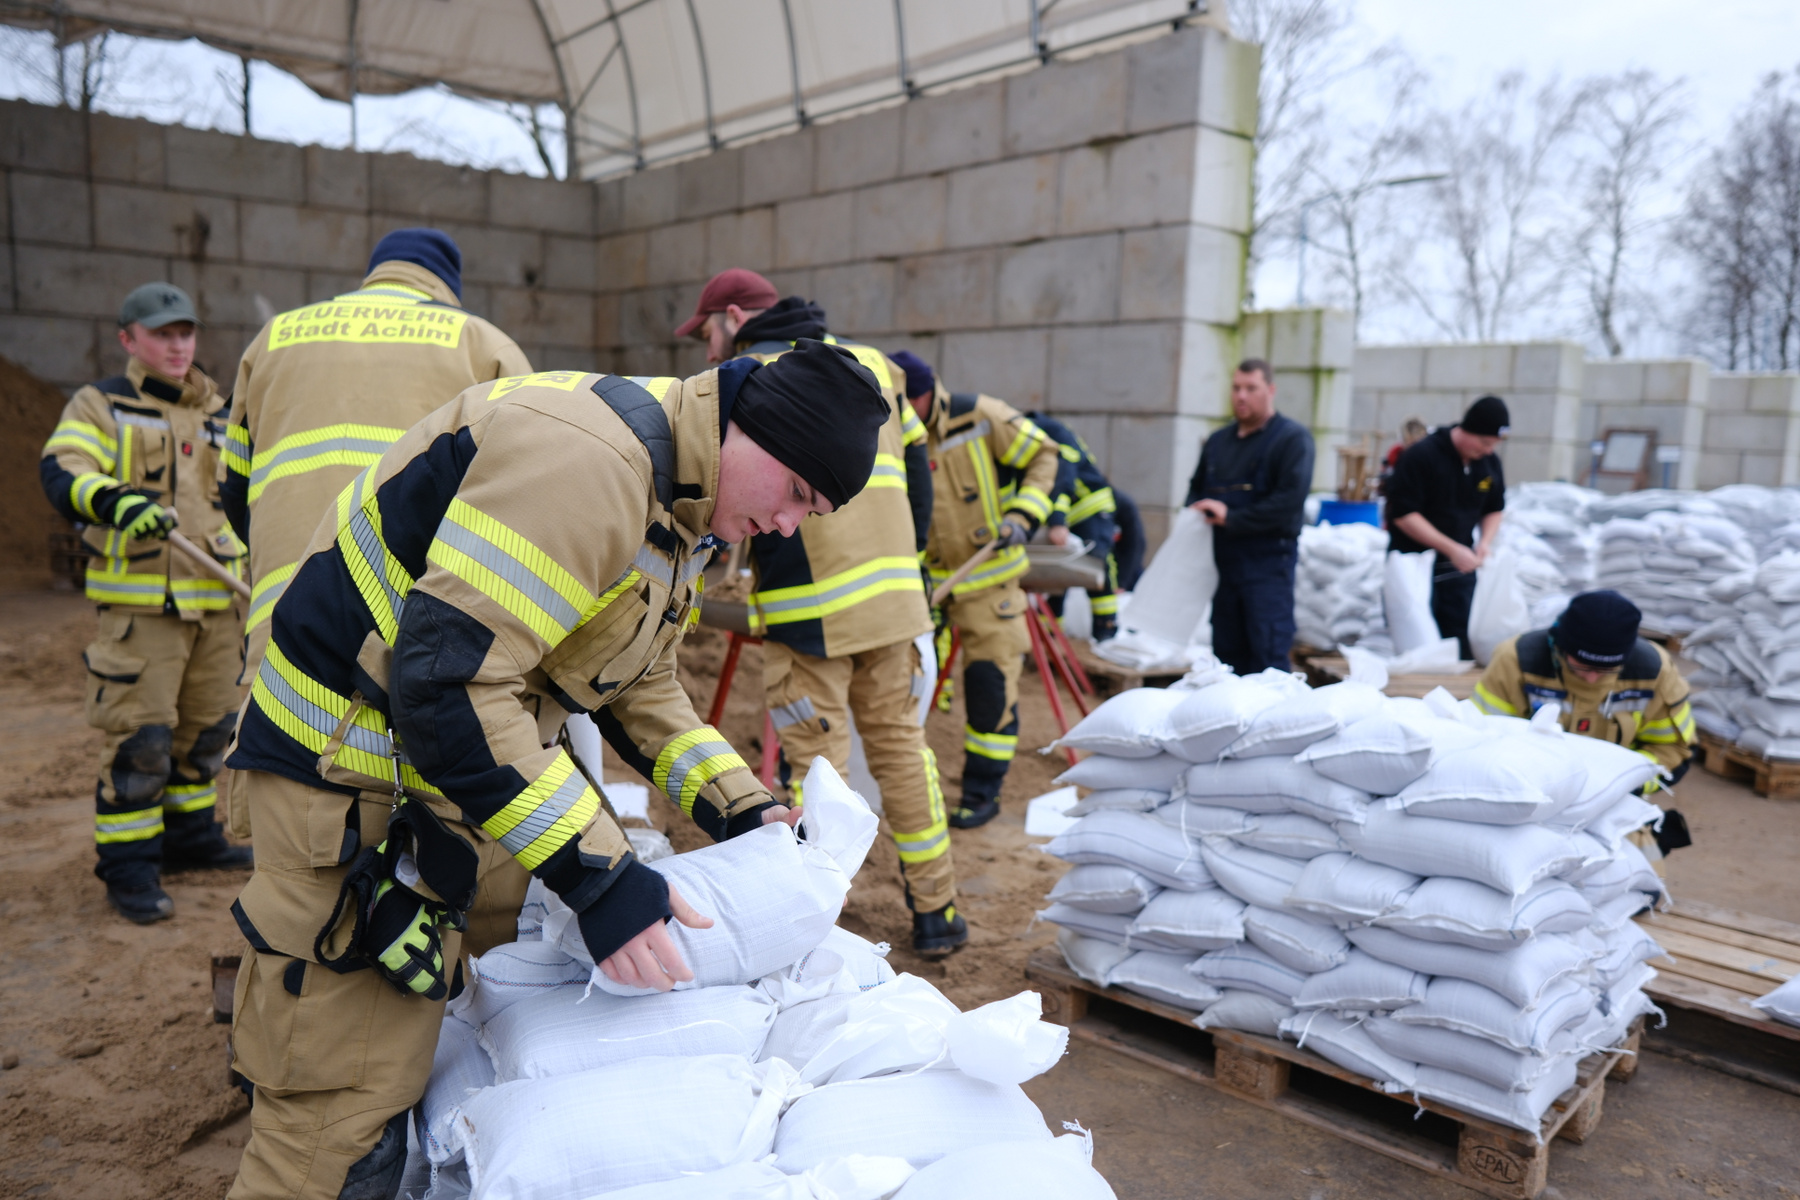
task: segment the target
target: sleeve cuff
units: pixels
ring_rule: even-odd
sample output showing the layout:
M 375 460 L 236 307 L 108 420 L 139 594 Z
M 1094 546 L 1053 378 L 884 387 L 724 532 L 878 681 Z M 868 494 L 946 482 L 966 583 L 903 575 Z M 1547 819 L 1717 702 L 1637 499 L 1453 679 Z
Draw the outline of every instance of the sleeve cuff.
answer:
M 760 828 L 763 823 L 763 813 L 771 808 L 786 807 L 775 801 L 770 801 L 733 815 L 726 823 L 724 840 L 728 840 Z
M 627 942 L 658 922 L 668 920 L 672 915 L 667 881 L 662 875 L 634 859 L 625 865 L 620 876 L 601 896 L 578 915 L 578 923 L 585 943 L 596 965 L 613 955 Z

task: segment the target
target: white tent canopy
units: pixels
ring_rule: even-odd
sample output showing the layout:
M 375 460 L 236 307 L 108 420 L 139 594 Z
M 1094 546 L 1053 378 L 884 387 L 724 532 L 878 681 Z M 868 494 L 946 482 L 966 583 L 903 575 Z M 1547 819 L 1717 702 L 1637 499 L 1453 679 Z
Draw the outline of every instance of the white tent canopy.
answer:
M 198 39 L 221 49 L 279 65 L 328 98 L 344 100 L 356 93 L 396 93 L 439 82 L 468 95 L 557 105 L 569 116 L 572 175 L 602 177 L 800 127 L 810 121 L 894 101 L 927 89 L 1045 61 L 1056 54 L 1128 38 L 1203 14 L 1207 0 L 301 0 L 0 0 L 0 22 L 51 30 L 67 41 L 107 28 L 132 35 Z

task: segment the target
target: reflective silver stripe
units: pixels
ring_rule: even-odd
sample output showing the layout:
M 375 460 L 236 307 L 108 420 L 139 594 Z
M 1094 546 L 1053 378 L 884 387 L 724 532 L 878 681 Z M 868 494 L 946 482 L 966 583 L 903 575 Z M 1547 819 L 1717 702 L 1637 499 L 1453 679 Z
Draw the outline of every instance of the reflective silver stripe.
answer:
M 89 580 L 87 586 L 101 590 L 131 594 L 139 594 L 158 597 L 163 596 L 167 590 L 166 585 L 160 582 L 153 584 L 135 584 L 106 579 L 103 576 Z
M 166 431 L 170 429 L 170 425 L 167 419 L 150 417 L 122 410 L 115 407 L 112 411 L 115 421 L 120 424 L 131 425 L 143 428 Z
M 247 627 L 253 627 L 263 619 L 265 614 L 284 592 L 293 579 L 291 575 L 268 585 L 262 593 L 254 598 L 249 608 L 246 623 Z
M 386 547 L 374 529 L 360 501 L 349 517 L 349 531 L 366 565 L 385 594 L 394 622 L 397 628 L 404 597 L 393 589 L 386 572 Z M 357 481 L 357 495 L 359 499 L 368 473 L 367 469 Z
M 757 606 L 765 615 L 824 605 L 884 581 L 919 577 L 917 568 L 909 566 L 880 569 L 824 591 L 775 601 L 759 601 Z
M 667 777 L 666 793 L 678 803 L 683 795 L 687 776 L 696 767 L 707 759 L 721 755 L 736 754 L 731 746 L 722 739 L 704 741 L 688 748 L 671 764 Z
M 891 464 L 877 463 L 872 469 L 870 477 L 884 476 L 904 479 L 904 470 Z
M 815 707 L 809 697 L 803 697 L 794 703 L 775 707 L 770 710 L 772 719 L 777 729 L 811 720 L 817 715 Z
M 684 585 L 690 582 L 703 571 L 710 555 L 703 552 L 698 552 L 688 556 L 681 568 L 679 575 L 679 582 Z
M 339 451 L 362 451 L 382 455 L 390 448 L 393 443 L 375 439 L 351 437 L 336 437 L 296 446 L 279 451 L 252 467 L 250 482 L 253 487 L 260 486 L 277 467 L 325 453 Z
M 259 670 L 258 679 L 275 699 L 294 717 L 328 738 L 335 734 L 342 718 L 306 699 L 293 689 L 274 667 L 271 659 L 265 658 Z M 382 757 L 387 757 L 392 749 L 388 736 L 352 722 L 346 733 L 344 745 Z
M 666 589 L 671 589 L 674 585 L 674 570 L 667 557 L 647 543 L 640 547 L 633 560 L 633 566 L 645 577 L 659 583 Z
M 585 777 L 577 770 L 571 770 L 567 778 L 527 816 L 498 839 L 508 852 L 516 856 L 521 853 L 544 833 L 559 819 L 573 808 L 580 799 L 586 787 Z
M 583 614 L 575 608 L 551 585 L 522 562 L 475 531 L 462 526 L 446 515 L 437 532 L 437 538 L 492 571 L 513 586 L 561 627 L 565 633 L 575 628 Z
M 988 420 L 982 418 L 969 428 L 951 436 L 939 443 L 939 450 L 944 451 L 974 440 L 987 437 L 991 432 L 991 426 Z
M 944 828 L 934 835 L 921 841 L 907 841 L 895 836 L 895 843 L 899 852 L 906 853 L 917 853 L 929 850 L 947 841 L 949 837 L 948 829 Z
M 162 808 L 143 810 L 144 815 L 135 820 L 120 822 L 107 821 L 100 816 L 96 817 L 96 830 L 111 834 L 163 827 L 165 823 Z

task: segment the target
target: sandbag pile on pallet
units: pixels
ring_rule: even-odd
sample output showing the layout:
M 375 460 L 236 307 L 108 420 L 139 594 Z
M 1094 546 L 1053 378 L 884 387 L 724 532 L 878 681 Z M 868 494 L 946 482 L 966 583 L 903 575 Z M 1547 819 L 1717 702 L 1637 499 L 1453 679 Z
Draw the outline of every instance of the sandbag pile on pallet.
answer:
M 781 824 L 653 864 L 697 909 L 715 918 L 710 930 L 669 925 L 696 979 L 664 994 L 616 985 L 593 965 L 571 911 L 535 881 L 520 916 L 518 940 L 473 959 L 468 989 L 448 1005 L 429 1083 L 415 1114 L 417 1140 L 430 1164 L 428 1200 L 581 1200 L 601 1196 L 646 1200 L 728 1196 L 774 1200 L 920 1200 L 993 1192 L 996 1180 L 1027 1178 L 1053 1200 L 1109 1200 L 1114 1194 L 1090 1164 L 1092 1143 L 1084 1130 L 1057 1137 L 1018 1085 L 1052 1067 L 1066 1050 L 1067 1030 L 1040 1020 L 1039 996 L 1030 991 L 964 1013 L 927 981 L 889 968 L 886 949 L 835 925 L 850 883 L 876 833 L 876 818 L 821 758 L 806 778 L 805 841 Z
M 1741 749 L 1771 760 L 1800 760 L 1800 550 L 1782 550 L 1754 569 L 1719 580 L 1710 588 L 1721 611 L 1684 643 L 1683 653 L 1703 666 L 1694 676 L 1696 722 L 1709 732 L 1736 743 Z
M 1707 587 L 1725 577 L 1756 568 L 1756 549 L 1740 527 L 1729 518 L 1694 511 L 1680 512 L 1663 510 L 1641 518 L 1616 518 L 1598 528 L 1597 586 L 1620 591 L 1643 611 L 1644 626 L 1666 633 L 1687 634 L 1704 624 L 1704 611 L 1712 600 Z
M 1383 571 L 1388 539 L 1385 531 L 1371 524 L 1307 525 L 1300 532 L 1295 587 L 1295 621 L 1299 641 L 1323 649 L 1365 643 L 1373 634 L 1385 643 L 1386 624 L 1382 606 Z M 1380 645 L 1376 652 L 1392 655 L 1392 645 Z
M 1071 864 L 1039 916 L 1060 925 L 1059 944 L 1072 970 L 1093 983 L 1124 988 L 1197 1014 L 1194 1024 L 1288 1038 L 1397 1092 L 1416 1093 L 1535 1133 L 1548 1106 L 1573 1083 L 1580 1058 L 1621 1042 L 1634 1019 L 1653 1008 L 1641 990 L 1661 949 L 1630 919 L 1662 895 L 1662 883 L 1628 836 L 1661 813 L 1633 793 L 1658 770 L 1648 759 L 1608 743 L 1562 733 L 1549 710 L 1533 721 L 1485 716 L 1440 690 L 1424 700 L 1392 699 L 1358 682 L 1310 690 L 1274 671 L 1185 693 L 1126 692 L 1101 706 L 1062 741 L 1089 756 L 1058 779 L 1095 789 L 1072 811 L 1082 818 L 1046 848 Z

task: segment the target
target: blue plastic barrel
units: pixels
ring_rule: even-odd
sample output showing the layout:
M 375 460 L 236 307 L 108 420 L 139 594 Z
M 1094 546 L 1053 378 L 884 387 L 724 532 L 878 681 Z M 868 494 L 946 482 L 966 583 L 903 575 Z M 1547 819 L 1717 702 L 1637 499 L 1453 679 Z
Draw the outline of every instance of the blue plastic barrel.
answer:
M 1346 501 L 1327 498 L 1320 503 L 1318 524 L 1339 525 L 1353 523 L 1361 523 L 1379 527 L 1379 501 Z

